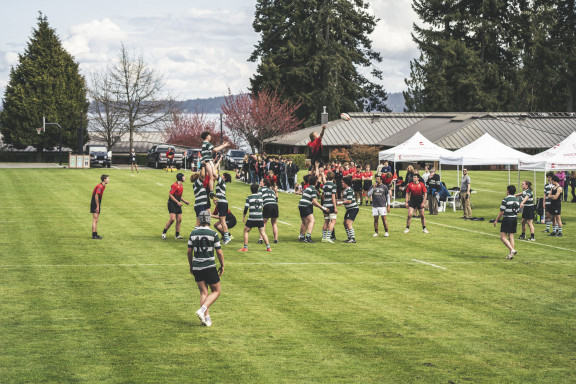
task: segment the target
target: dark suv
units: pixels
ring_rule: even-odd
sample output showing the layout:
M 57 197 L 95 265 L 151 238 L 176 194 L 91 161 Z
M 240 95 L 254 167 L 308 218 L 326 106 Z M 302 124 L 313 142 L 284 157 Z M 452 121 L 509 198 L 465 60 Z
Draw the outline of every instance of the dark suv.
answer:
M 224 164 L 225 164 L 225 168 L 229 170 L 233 170 L 237 168 L 242 168 L 242 167 L 246 153 L 245 151 L 234 149 L 230 149 L 226 154 Z
M 158 169 L 166 167 L 167 161 L 166 153 L 170 147 L 174 150 L 174 166 L 178 169 L 184 166 L 184 156 L 182 152 L 177 152 L 175 147 L 173 145 L 163 144 L 157 144 L 152 147 L 148 153 L 147 158 L 147 165 L 150 167 L 154 167 Z
M 111 168 L 111 159 L 108 155 L 108 148 L 104 145 L 87 145 L 86 147 L 85 154 L 90 154 L 90 167 L 94 167 L 96 165 L 102 165 L 102 167 L 106 167 Z

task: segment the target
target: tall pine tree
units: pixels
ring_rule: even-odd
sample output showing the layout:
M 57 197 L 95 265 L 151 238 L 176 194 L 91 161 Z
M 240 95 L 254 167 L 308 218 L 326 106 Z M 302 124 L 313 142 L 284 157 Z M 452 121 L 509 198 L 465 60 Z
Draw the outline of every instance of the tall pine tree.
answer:
M 278 89 L 293 103 L 302 103 L 297 113 L 298 117 L 305 120 L 305 125 L 318 124 L 322 107 L 326 106 L 330 117 L 335 118 L 342 112 L 369 110 L 388 111 L 385 103 L 387 95 L 383 87 L 368 78 L 382 79 L 381 71 L 373 65 L 382 61 L 380 54 L 374 51 L 369 37 L 378 20 L 367 12 L 368 4 L 365 0 L 258 0 L 253 28 L 262 36 L 249 60 L 259 63 L 256 75 L 251 80 L 251 92 L 256 93 L 264 90 Z
M 411 111 L 499 111 L 516 110 L 519 106 L 517 87 L 519 81 L 518 66 L 521 60 L 521 46 L 526 37 L 526 11 L 529 0 L 485 0 L 481 1 L 429 0 L 415 0 L 412 7 L 427 27 L 414 26 L 413 38 L 421 52 L 421 57 L 411 62 L 411 77 L 406 80 L 409 89 L 405 94 L 407 109 Z
M 75 149 L 78 142 L 78 126 L 83 127 L 83 143 L 88 142 L 87 121 L 88 100 L 84 77 L 79 74 L 79 65 L 63 47 L 54 29 L 50 27 L 47 18 L 40 13 L 36 27 L 24 53 L 19 55 L 19 64 L 11 69 L 9 82 L 6 88 L 3 103 L 3 112 L 0 118 L 0 130 L 6 143 L 12 144 L 17 148 L 24 148 L 30 145 L 37 147 L 39 152 L 59 145 L 59 134 L 57 126 L 48 126 L 44 134 L 38 135 L 35 128 L 42 126 L 42 116 L 46 116 L 46 121 L 59 123 L 62 128 L 62 144 Z

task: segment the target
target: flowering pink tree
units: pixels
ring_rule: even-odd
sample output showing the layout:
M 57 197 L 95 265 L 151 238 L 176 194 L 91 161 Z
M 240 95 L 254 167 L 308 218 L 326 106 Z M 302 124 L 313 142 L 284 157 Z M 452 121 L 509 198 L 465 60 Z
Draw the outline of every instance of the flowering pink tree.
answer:
M 179 111 L 173 113 L 171 121 L 165 125 L 165 136 L 168 143 L 190 147 L 195 147 L 200 148 L 203 141 L 200 136 L 202 132 L 207 131 L 212 132 L 212 143 L 218 146 L 222 139 L 216 121 L 208 119 L 203 113 L 185 114 Z M 223 140 L 233 142 L 224 134 Z
M 232 95 L 229 89 L 229 94 L 225 99 L 225 104 L 221 107 L 224 114 L 224 123 L 233 133 L 238 135 L 248 142 L 253 152 L 257 148 L 261 153 L 264 141 L 270 138 L 292 132 L 298 129 L 304 121 L 295 117 L 295 112 L 300 107 L 301 102 L 294 104 L 281 100 L 282 93 L 266 89 L 256 94 L 248 94 Z

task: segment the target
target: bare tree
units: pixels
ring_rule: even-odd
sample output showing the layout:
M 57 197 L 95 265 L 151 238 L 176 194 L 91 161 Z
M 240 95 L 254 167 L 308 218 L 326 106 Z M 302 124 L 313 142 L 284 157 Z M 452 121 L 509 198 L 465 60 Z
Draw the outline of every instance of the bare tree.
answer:
M 120 104 L 119 95 L 112 83 L 109 69 L 107 68 L 105 72 L 93 72 L 91 75 L 91 86 L 89 90 L 89 95 L 91 99 L 90 109 L 90 125 L 95 135 L 105 141 L 110 149 L 121 137 L 121 136 L 129 130 L 125 113 L 118 108 Z
M 118 53 L 118 60 L 109 71 L 111 86 L 117 100 L 116 109 L 124 114 L 130 138 L 130 147 L 133 148 L 134 133 L 142 128 L 157 125 L 160 130 L 163 124 L 171 119 L 175 103 L 172 97 L 164 93 L 165 83 L 163 76 L 145 63 L 142 54 L 130 54 L 123 43 Z

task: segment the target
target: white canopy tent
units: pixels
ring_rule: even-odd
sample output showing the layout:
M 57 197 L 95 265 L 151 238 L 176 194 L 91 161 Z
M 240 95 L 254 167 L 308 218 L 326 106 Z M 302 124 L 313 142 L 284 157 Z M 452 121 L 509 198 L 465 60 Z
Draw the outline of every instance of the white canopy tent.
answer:
M 550 170 L 555 171 L 576 170 L 576 132 L 573 132 L 559 144 L 543 152 L 519 161 L 518 165 L 520 170 L 546 171 Z
M 487 133 L 485 134 L 473 142 L 455 151 L 451 154 L 447 156 L 442 156 L 439 160 L 441 164 L 455 165 L 459 166 L 470 165 L 517 165 L 519 161 L 524 160 L 531 156 L 509 147 L 497 140 Z M 509 184 L 510 182 L 510 167 L 508 167 L 509 175 Z
M 449 156 L 453 152 L 438 146 L 423 136 L 420 132 L 416 132 L 412 137 L 405 142 L 395 147 L 385 150 L 379 152 L 379 161 L 386 160 L 396 162 L 434 161 L 438 161 L 441 156 Z

